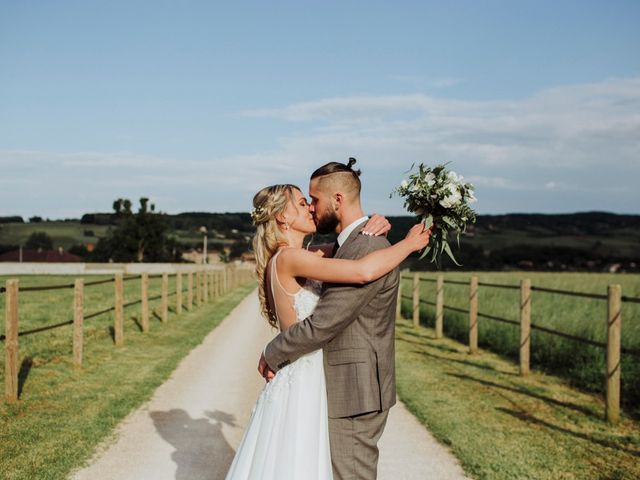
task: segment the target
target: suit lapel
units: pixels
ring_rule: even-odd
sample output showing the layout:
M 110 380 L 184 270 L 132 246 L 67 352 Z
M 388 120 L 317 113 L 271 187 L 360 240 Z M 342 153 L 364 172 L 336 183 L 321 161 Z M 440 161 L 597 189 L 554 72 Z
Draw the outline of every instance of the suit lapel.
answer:
M 342 258 L 341 251 L 344 251 L 344 247 L 353 241 L 354 241 L 361 232 L 366 224 L 366 221 L 364 221 L 356 227 L 350 234 L 342 245 L 338 249 L 335 255 L 336 258 Z

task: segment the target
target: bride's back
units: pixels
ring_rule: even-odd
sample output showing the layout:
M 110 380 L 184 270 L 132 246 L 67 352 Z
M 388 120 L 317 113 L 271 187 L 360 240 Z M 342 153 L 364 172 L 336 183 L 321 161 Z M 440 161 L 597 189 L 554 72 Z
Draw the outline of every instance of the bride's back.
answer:
M 269 273 L 266 277 L 266 282 L 267 300 L 275 312 L 280 331 L 283 331 L 293 324 L 309 315 L 315 306 L 319 293 L 313 288 L 307 288 L 309 281 L 308 279 L 303 286 L 296 278 L 289 276 L 278 269 L 278 264 L 277 260 L 282 250 L 278 250 L 270 260 L 267 269 Z

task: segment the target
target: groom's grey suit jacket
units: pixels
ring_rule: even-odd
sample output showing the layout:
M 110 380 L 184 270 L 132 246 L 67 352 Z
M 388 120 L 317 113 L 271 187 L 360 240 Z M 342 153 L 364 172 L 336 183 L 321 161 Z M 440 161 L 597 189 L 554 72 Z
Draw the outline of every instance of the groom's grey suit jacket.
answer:
M 400 269 L 397 268 L 379 279 L 364 285 L 325 284 L 318 304 L 312 316 L 291 326 L 272 340 L 265 349 L 265 358 L 272 370 L 277 371 L 307 353 L 323 347 L 328 403 L 329 418 L 349 417 L 368 412 L 386 410 L 395 403 L 395 350 L 394 346 L 395 314 Z M 385 237 L 361 235 L 363 224 L 355 229 L 335 254 L 335 258 L 352 259 L 360 258 L 371 252 L 391 245 Z

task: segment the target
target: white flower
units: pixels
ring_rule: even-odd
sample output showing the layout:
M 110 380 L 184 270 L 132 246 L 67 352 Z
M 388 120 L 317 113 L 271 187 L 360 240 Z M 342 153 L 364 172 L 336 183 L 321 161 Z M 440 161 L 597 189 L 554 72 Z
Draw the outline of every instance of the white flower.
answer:
M 472 191 L 471 190 L 468 194 L 468 203 L 473 203 L 477 201 L 477 200 Z
M 429 172 L 425 177 L 426 184 L 430 187 L 434 185 L 435 183 L 436 176 L 433 173 Z
M 457 188 L 455 188 L 450 195 L 442 199 L 441 199 L 439 203 L 445 208 L 450 208 L 452 207 L 460 201 L 462 197 L 460 193 Z
M 455 171 L 450 171 L 448 174 L 448 178 L 450 182 L 455 183 L 457 184 L 461 182 L 462 178 L 463 177 L 458 177 L 458 176 Z
M 409 184 L 407 180 L 402 180 L 401 184 L 400 185 L 401 188 L 405 188 L 405 189 L 407 188 Z

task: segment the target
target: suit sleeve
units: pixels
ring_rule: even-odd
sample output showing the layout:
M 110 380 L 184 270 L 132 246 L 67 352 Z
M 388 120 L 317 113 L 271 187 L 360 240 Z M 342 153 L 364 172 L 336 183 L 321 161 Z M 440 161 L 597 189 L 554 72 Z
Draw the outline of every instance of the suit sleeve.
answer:
M 264 352 L 265 358 L 272 370 L 277 371 L 307 353 L 314 351 L 323 347 L 359 316 L 360 311 L 372 300 L 384 284 L 386 275 L 379 279 L 364 285 L 340 284 L 331 284 L 324 291 L 313 315 L 291 326 L 285 331 L 276 336 L 266 347 Z M 352 259 L 359 258 L 373 251 L 390 246 L 385 237 L 372 237 L 359 235 L 354 241 L 345 246 L 345 250 L 340 257 Z

